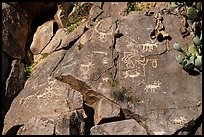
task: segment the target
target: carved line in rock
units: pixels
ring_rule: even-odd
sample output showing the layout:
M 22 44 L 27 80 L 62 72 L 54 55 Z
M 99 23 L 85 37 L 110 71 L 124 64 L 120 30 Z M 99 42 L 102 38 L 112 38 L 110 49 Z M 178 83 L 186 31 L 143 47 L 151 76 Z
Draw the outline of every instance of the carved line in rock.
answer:
M 91 51 L 96 54 L 101 54 L 105 55 L 102 59 L 102 60 L 104 64 L 108 64 L 108 61 L 106 57 L 107 55 L 107 53 L 102 51 Z
M 88 64 L 81 64 L 80 67 L 81 73 L 82 71 L 81 75 L 85 80 L 88 79 L 88 76 L 90 69 L 91 66 L 93 69 L 94 64 L 92 62 L 88 62 Z
M 100 24 L 102 24 L 104 20 L 102 20 L 98 23 L 97 23 L 94 29 L 97 34 L 99 34 L 99 38 L 101 42 L 107 42 L 107 37 L 108 35 L 112 35 L 113 28 L 111 29 L 109 29 L 113 26 L 111 24 L 110 28 L 106 31 L 108 32 L 103 32 L 98 29 L 103 25 Z
M 56 80 L 50 80 L 53 78 L 49 77 L 48 78 L 48 86 L 49 87 L 45 88 L 45 92 L 41 93 L 43 94 L 38 94 L 42 91 L 40 90 L 33 95 L 31 95 L 25 98 L 23 98 L 20 100 L 20 104 L 25 105 L 27 101 L 31 98 L 35 98 L 36 97 L 37 99 L 41 98 L 49 100 L 53 95 L 57 96 L 61 96 L 60 95 L 55 93 L 55 90 L 53 90 L 54 82 Z M 39 85 L 39 87 L 44 85 L 47 83 L 43 83 L 45 84 Z
M 145 68 L 148 62 L 151 62 L 152 68 L 157 68 L 158 63 L 157 59 L 148 59 L 141 54 L 139 54 L 139 51 L 142 51 L 142 53 L 148 52 L 152 52 L 154 49 L 154 47 L 157 47 L 157 43 L 153 43 L 153 42 L 150 43 L 140 44 L 136 41 L 133 39 L 129 37 L 129 38 L 131 41 L 126 45 L 128 50 L 129 49 L 131 48 L 131 51 L 124 51 L 123 54 L 123 59 L 122 57 L 121 61 L 124 62 L 127 69 L 132 69 L 127 71 L 123 72 L 124 78 L 131 77 L 129 78 L 133 78 L 141 76 L 145 77 L 146 75 Z M 138 45 L 138 47 L 133 45 L 135 44 L 139 44 Z M 132 70 L 133 69 L 135 70 Z
M 145 93 L 147 93 L 152 92 L 150 93 L 154 92 L 155 94 L 155 90 L 161 87 L 160 86 L 162 83 L 159 82 L 161 81 L 154 81 L 153 84 L 149 84 L 145 86 L 144 91 L 145 89 Z

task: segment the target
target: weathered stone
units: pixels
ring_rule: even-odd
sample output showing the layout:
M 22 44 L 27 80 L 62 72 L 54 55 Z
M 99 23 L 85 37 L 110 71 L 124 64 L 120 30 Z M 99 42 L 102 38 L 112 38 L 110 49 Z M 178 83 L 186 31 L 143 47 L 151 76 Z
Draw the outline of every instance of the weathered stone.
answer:
M 187 36 L 184 40 L 179 32 L 180 20 L 176 16 L 170 15 L 164 15 L 163 23 L 165 27 L 165 31 L 170 34 L 172 38 L 167 45 L 167 41 L 159 42 L 155 43 L 149 36 L 154 27 L 154 21 L 153 17 L 146 17 L 136 12 L 128 15 L 119 25 L 119 29 L 123 35 L 123 37 L 119 38 L 115 48 L 120 52 L 118 66 L 119 64 L 119 73 L 118 78 L 122 87 L 130 88 L 135 90 L 130 91 L 138 98 L 140 103 L 134 103 L 138 105 L 133 107 L 133 110 L 138 112 L 141 115 L 147 117 L 147 124 L 154 133 L 155 134 L 172 134 L 185 123 L 196 117 L 200 114 L 200 110 L 195 106 L 201 99 L 201 81 L 202 74 L 195 76 L 190 75 L 182 69 L 182 67 L 175 61 L 175 57 L 179 54 L 177 51 L 172 49 L 172 45 L 176 42 L 178 42 L 183 46 L 187 46 L 192 41 Z M 169 46 L 170 50 L 160 54 L 167 48 L 165 46 Z
M 15 58 L 21 60 L 23 59 L 25 55 L 24 51 L 25 49 L 25 45 L 27 40 L 27 36 L 29 32 L 30 27 L 30 23 L 31 23 L 26 12 L 22 9 L 20 9 L 18 5 L 14 6 L 5 4 L 7 3 L 3 3 L 2 8 L 2 49 L 6 54 L 8 57 Z
M 72 4 L 69 2 L 63 2 L 58 5 L 58 9 L 55 15 L 54 14 L 54 18 L 58 26 L 58 28 L 62 28 L 66 27 L 68 20 L 68 16 L 70 12 L 71 12 L 73 8 L 73 4 Z
M 137 123 L 134 119 L 130 119 L 128 120 L 119 121 L 115 122 L 107 123 L 99 125 L 97 125 L 91 128 L 91 135 L 147 135 L 147 133 L 144 128 Z
M 8 112 L 5 118 L 4 124 L 5 124 L 3 133 L 5 134 L 10 128 L 16 125 L 24 124 L 31 118 L 37 116 L 42 117 L 49 114 L 51 115 L 55 115 L 60 113 L 64 111 L 71 111 L 77 109 L 79 109 L 83 107 L 83 99 L 82 95 L 78 92 L 71 89 L 69 85 L 63 83 L 51 77 L 48 77 L 47 80 L 42 80 L 37 82 L 33 81 L 32 86 L 27 87 L 23 89 L 19 95 L 14 100 L 10 110 Z
M 127 8 L 127 2 L 105 2 L 103 5 L 103 12 L 99 18 L 97 20 L 97 21 L 101 19 L 100 18 L 104 18 L 111 17 L 115 19 L 117 18 L 118 19 L 124 18 L 120 15 L 123 15 L 124 10 Z M 115 16 L 112 16 L 113 15 Z
M 64 58 L 60 64 L 59 64 L 54 73 L 53 73 L 55 77 L 60 77 L 61 74 L 65 74 L 65 75 L 69 74 L 75 77 L 80 80 L 85 81 L 89 85 L 91 85 L 91 87 L 94 91 L 102 93 L 102 92 L 108 96 L 109 89 L 109 85 L 108 80 L 110 76 L 107 70 L 112 67 L 112 60 L 113 62 L 112 54 L 113 38 L 115 37 L 111 34 L 113 34 L 115 30 L 115 26 L 114 21 L 112 18 L 107 18 L 99 22 L 92 28 L 83 34 L 83 35 L 67 52 Z M 81 45 L 82 49 L 79 48 Z M 99 66 L 101 67 L 96 67 Z M 101 79 L 104 78 L 106 79 Z
M 53 35 L 53 29 L 54 21 L 52 20 L 50 21 L 48 21 L 42 25 L 38 27 L 33 37 L 33 40 L 31 45 L 30 48 L 33 54 L 40 54 L 41 52 L 47 45 L 51 40 Z
M 78 111 L 68 112 L 64 112 L 59 115 L 57 121 L 56 119 L 55 134 L 58 135 L 84 135 L 84 130 L 85 126 L 83 113 L 85 112 L 82 110 L 76 110 Z
M 5 123 L 4 130 L 4 135 L 12 126 L 23 124 L 28 121 L 28 119 L 37 115 L 42 116 L 46 114 L 57 114 L 62 112 L 66 110 L 73 111 L 71 110 L 79 109 L 83 107 L 83 96 L 78 92 L 74 90 L 68 85 L 55 79 L 52 77 L 50 77 L 50 75 L 63 56 L 64 55 L 64 51 L 57 51 L 59 52 L 55 52 L 37 65 L 33 72 L 31 76 L 26 83 L 24 88 L 20 93 L 14 100 L 5 118 L 4 125 Z
M 33 117 L 37 116 L 49 118 L 48 115 L 55 118 L 60 115 L 55 134 L 71 134 L 67 126 L 62 123 L 68 123 L 71 110 L 82 109 L 83 98 L 85 103 L 84 110 L 88 105 L 93 111 L 86 120 L 90 120 L 89 128 L 95 124 L 100 124 L 95 126 L 91 130 L 91 134 L 139 134 L 135 124 L 141 128 L 141 134 L 148 134 L 152 135 L 165 134 L 173 134 L 192 120 L 197 118 L 202 112 L 202 92 L 201 87 L 202 79 L 202 72 L 190 74 L 183 70 L 180 64 L 176 62 L 175 58 L 179 53 L 171 47 L 176 41 L 184 48 L 192 42 L 190 37 L 183 38 L 179 31 L 180 25 L 180 19 L 174 15 L 163 15 L 163 23 L 165 30 L 172 38 L 168 40 L 164 39 L 159 43 L 156 39 L 152 40 L 149 35 L 155 27 L 155 20 L 153 16 L 145 16 L 145 11 L 137 12 L 139 11 L 132 12 L 127 15 L 120 17 L 119 13 L 114 17 L 106 17 L 111 15 L 111 4 L 104 4 L 103 7 L 104 12 L 103 19 L 96 20 L 94 25 L 84 32 L 84 28 L 81 24 L 82 30 L 79 36 L 73 36 L 72 40 L 67 40 L 68 35 L 75 35 L 75 30 L 64 37 L 67 41 L 63 44 L 58 44 L 58 39 L 55 44 L 48 50 L 54 52 L 35 67 L 33 73 L 26 83 L 25 87 L 13 102 L 4 122 L 4 134 L 10 129 L 16 126 L 25 124 Z M 118 116 L 120 106 L 122 110 L 130 110 L 134 113 L 130 117 L 125 113 L 119 115 L 126 115 L 121 119 L 110 119 Z M 80 134 L 78 126 L 82 124 L 76 124 L 72 134 Z M 71 93 L 78 94 L 72 98 L 75 100 L 71 104 L 67 99 L 71 100 Z M 123 119 L 130 119 L 136 119 L 128 121 Z M 125 121 L 113 122 L 119 120 Z M 116 9 L 117 13 L 121 12 Z
M 92 28 L 83 34 L 88 36 L 84 41 L 79 40 L 69 49 L 61 63 L 58 66 L 54 72 L 55 77 L 71 75 L 77 79 L 84 81 L 95 91 L 102 94 L 108 98 L 114 98 L 109 94 L 112 92 L 111 81 L 114 82 L 109 73 L 114 74 L 114 65 L 113 67 L 114 54 L 119 56 L 115 62 L 118 68 L 115 79 L 118 81 L 118 91 L 123 87 L 131 94 L 132 98 L 129 103 L 125 102 L 121 103 L 120 98 L 114 100 L 124 107 L 127 107 L 147 119 L 146 125 L 149 127 L 153 134 L 172 134 L 186 122 L 199 115 L 201 110 L 196 110 L 195 104 L 201 100 L 201 80 L 202 74 L 195 76 L 190 75 L 182 69 L 182 67 L 176 62 L 175 58 L 179 53 L 170 47 L 176 42 L 179 42 L 182 46 L 186 46 L 191 42 L 189 37 L 183 38 L 179 31 L 180 23 L 180 19 L 173 15 L 163 15 L 164 18 L 163 23 L 165 27 L 165 31 L 171 36 L 172 40 L 164 40 L 161 42 L 156 42 L 155 40 L 151 40 L 150 35 L 155 26 L 155 20 L 153 16 L 145 16 L 145 11 L 140 12 L 133 12 L 127 16 L 124 16 L 118 25 L 119 30 L 123 35 L 116 40 L 114 52 L 112 52 L 114 28 L 113 19 L 109 18 L 103 19 Z M 81 50 L 77 50 L 80 43 L 86 43 Z M 166 52 L 167 47 L 171 49 Z M 178 120 L 181 124 L 176 124 Z M 195 86 L 187 86 L 191 84 Z M 183 94 L 185 91 L 185 97 Z
M 69 44 L 65 41 L 70 37 L 68 37 L 66 32 L 65 29 L 62 28 L 57 30 L 55 35 L 50 42 L 42 51 L 42 53 L 51 53 L 58 47 L 62 44 L 64 45 Z
M 98 16 L 104 11 L 99 7 L 95 5 L 90 9 L 90 11 L 88 19 L 93 20 L 95 20 L 97 17 Z
M 59 50 L 65 48 L 71 47 L 71 43 L 78 39 L 83 34 L 85 29 L 86 23 L 83 24 L 77 28 L 72 32 L 68 34 L 67 34 L 66 30 L 62 28 L 57 30 L 57 31 L 55 35 L 47 46 L 43 49 L 42 53 L 51 53 L 57 50 Z
M 5 97 L 9 99 L 11 101 L 16 97 L 23 88 L 24 86 L 25 81 L 24 76 L 24 65 L 21 61 L 15 60 L 13 61 L 12 62 L 11 67 L 11 71 L 7 79 L 6 84 L 5 93 Z
M 95 125 L 96 125 L 101 121 L 105 119 L 111 118 L 115 117 L 114 118 L 120 117 L 120 106 L 106 99 L 102 98 L 97 102 L 92 105 L 92 107 L 93 107 L 95 111 L 94 118 Z
M 50 55 L 49 55 L 44 59 L 39 62 L 32 70 L 31 77 L 26 81 L 25 85 L 26 86 L 24 87 L 29 86 L 27 87 L 32 86 L 32 82 L 35 81 L 40 81 L 44 79 L 44 80 L 47 79 L 48 75 L 49 77 L 58 65 L 63 57 L 64 57 L 65 52 L 64 50 L 60 50 L 55 52 Z
M 40 118 L 36 117 L 32 117 L 30 120 L 21 127 L 17 133 L 17 135 L 53 135 L 54 133 L 54 120 L 50 118 L 42 117 Z
M 2 53 L 2 82 L 6 80 L 6 76 L 8 71 L 8 64 L 9 66 L 8 58 L 4 53 L 3 51 Z

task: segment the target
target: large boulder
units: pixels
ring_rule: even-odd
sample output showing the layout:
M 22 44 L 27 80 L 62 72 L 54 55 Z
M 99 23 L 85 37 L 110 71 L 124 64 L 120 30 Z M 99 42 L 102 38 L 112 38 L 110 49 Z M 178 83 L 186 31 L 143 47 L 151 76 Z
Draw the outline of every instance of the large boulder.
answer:
M 12 62 L 11 67 L 11 71 L 6 81 L 5 94 L 6 98 L 11 101 L 16 97 L 23 88 L 24 86 L 25 81 L 24 74 L 24 65 L 21 61 L 15 60 L 13 61 Z
M 32 53 L 36 55 L 36 54 L 40 54 L 41 52 L 47 45 L 51 40 L 54 34 L 54 29 L 53 31 L 54 24 L 54 20 L 50 20 L 52 21 L 48 21 L 46 22 L 42 25 L 38 27 L 33 37 L 33 40 L 30 47 Z
M 133 119 L 128 119 L 130 120 L 125 120 L 114 122 L 107 123 L 99 125 L 97 125 L 91 128 L 91 135 L 147 135 L 147 133 L 145 129 L 141 126 Z

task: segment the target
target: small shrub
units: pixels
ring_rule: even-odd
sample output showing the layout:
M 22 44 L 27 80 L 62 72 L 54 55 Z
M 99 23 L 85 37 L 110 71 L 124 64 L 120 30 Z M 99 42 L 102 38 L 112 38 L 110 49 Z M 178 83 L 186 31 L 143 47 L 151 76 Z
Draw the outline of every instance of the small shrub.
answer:
M 128 92 L 127 91 L 123 86 L 122 88 L 120 88 L 117 90 L 112 91 L 112 96 L 114 99 L 124 103 L 127 102 L 127 103 L 132 102 L 130 103 L 140 102 L 140 100 L 132 95 Z
M 33 64 L 29 66 L 27 65 L 25 65 L 24 71 L 24 75 L 27 80 L 31 75 L 32 73 L 32 69 L 38 64 L 38 62 L 34 62 Z
M 42 54 L 42 59 L 46 58 L 49 54 L 50 53 L 42 53 L 41 56 Z
M 119 83 L 119 81 L 118 80 L 114 78 L 114 76 L 112 72 L 109 72 L 110 76 L 110 79 L 108 81 L 112 87 L 116 87 Z

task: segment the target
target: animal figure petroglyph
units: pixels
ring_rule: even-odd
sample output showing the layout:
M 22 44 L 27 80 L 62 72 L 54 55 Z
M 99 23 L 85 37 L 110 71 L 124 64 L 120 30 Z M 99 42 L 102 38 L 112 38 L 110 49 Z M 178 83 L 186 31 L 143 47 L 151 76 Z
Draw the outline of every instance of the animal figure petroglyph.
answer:
M 152 84 L 146 85 L 145 89 L 143 89 L 147 92 L 156 92 L 154 91 L 158 88 L 160 88 L 161 83 L 158 81 L 154 81 L 154 83 Z
M 108 29 L 108 31 L 107 32 L 103 32 L 97 29 L 99 28 L 99 27 L 102 23 L 103 22 L 99 22 L 98 25 L 97 23 L 94 29 L 97 34 L 99 34 L 99 38 L 101 42 L 106 42 L 107 40 L 107 35 L 112 35 L 112 31 L 114 31 L 112 29 Z M 111 25 L 110 28 L 112 27 Z M 102 21 L 103 21 L 103 20 L 102 19 Z
M 158 46 L 157 45 L 156 43 L 146 43 L 144 44 L 139 44 L 139 47 L 140 49 L 143 53 L 149 51 L 147 52 L 151 52 L 155 49 L 153 48 Z

